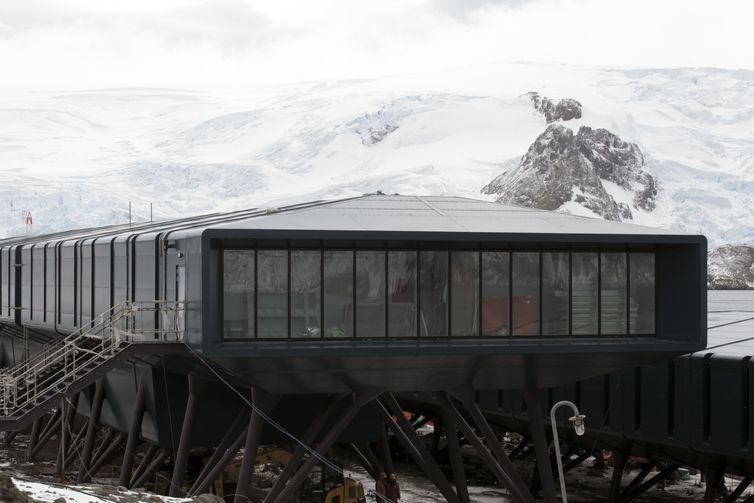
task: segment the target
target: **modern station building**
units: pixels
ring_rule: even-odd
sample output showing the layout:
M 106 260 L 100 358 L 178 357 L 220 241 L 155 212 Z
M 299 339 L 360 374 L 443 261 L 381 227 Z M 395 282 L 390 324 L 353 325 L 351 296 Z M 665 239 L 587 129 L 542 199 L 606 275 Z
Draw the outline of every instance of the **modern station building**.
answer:
M 41 340 L 54 341 L 86 331 L 120 306 L 141 303 L 174 306 L 170 330 L 187 349 L 183 356 L 171 355 L 168 371 L 178 375 L 198 372 L 197 356 L 214 367 L 204 378 L 262 391 L 271 396 L 326 396 L 349 393 L 467 392 L 485 390 L 540 390 L 697 350 L 706 346 L 706 239 L 701 236 L 455 197 L 386 196 L 379 195 L 204 216 L 174 221 L 77 231 L 56 235 L 0 241 L 0 322 Z M 17 336 L 10 327 L 0 333 L 4 365 L 18 364 L 24 359 Z M 159 365 L 148 359 L 133 363 L 134 349 L 99 377 L 106 380 L 120 369 L 148 366 L 154 374 Z M 167 325 L 159 306 L 140 326 L 157 339 Z M 150 442 L 169 450 L 157 425 L 165 411 L 155 402 Z M 130 420 L 131 405 L 121 402 L 110 426 L 121 430 Z M 135 400 L 134 389 L 106 396 L 110 402 Z M 122 379 L 114 389 L 135 384 Z M 198 421 L 193 428 L 210 428 Z

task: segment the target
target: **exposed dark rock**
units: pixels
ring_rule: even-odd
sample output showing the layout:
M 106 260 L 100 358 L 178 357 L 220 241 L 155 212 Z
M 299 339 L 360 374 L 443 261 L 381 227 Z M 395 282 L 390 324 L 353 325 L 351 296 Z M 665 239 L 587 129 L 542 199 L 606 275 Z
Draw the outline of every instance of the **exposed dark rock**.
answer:
M 536 110 L 544 116 L 548 124 L 557 121 L 567 121 L 573 119 L 578 119 L 582 117 L 582 106 L 580 102 L 571 98 L 566 98 L 558 100 L 552 100 L 546 97 L 542 96 L 537 92 L 530 92 L 525 95 L 530 98 Z
M 0 502 L 7 503 L 33 503 L 34 500 L 23 493 L 17 488 L 10 477 L 5 474 L 0 474 Z
M 622 140 L 607 130 L 581 127 L 577 133 L 559 124 L 551 124 L 533 143 L 516 168 L 503 172 L 482 189 L 482 193 L 495 195 L 498 202 L 508 203 L 550 210 L 560 209 L 566 202 L 573 201 L 605 219 L 619 221 L 633 218 L 632 209 L 654 210 L 657 191 L 657 184 L 653 177 L 644 171 L 644 159 L 637 145 Z M 608 189 L 609 182 L 615 184 L 631 198 L 630 205 L 625 199 L 617 202 Z
M 745 245 L 723 245 L 709 252 L 708 261 L 708 286 L 712 289 L 754 289 L 754 247 Z

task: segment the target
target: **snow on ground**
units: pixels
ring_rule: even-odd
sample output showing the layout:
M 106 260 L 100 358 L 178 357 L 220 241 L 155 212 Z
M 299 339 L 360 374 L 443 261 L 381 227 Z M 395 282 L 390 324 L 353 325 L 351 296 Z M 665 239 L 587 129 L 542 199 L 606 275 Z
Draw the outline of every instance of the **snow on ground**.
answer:
M 192 501 L 187 499 L 161 496 L 140 492 L 121 490 L 114 488 L 105 490 L 100 486 L 66 486 L 41 482 L 35 482 L 13 478 L 14 484 L 24 493 L 40 502 L 47 503 L 60 503 L 61 497 L 64 503 L 140 503 L 144 502 L 157 503 L 180 503 Z
M 553 98 L 574 97 L 584 105 L 583 118 L 564 124 L 575 129 L 582 125 L 607 128 L 627 140 L 637 142 L 647 158 L 647 169 L 660 180 L 657 210 L 636 214 L 636 222 L 706 233 L 714 245 L 730 242 L 754 243 L 754 72 L 707 69 L 624 70 L 529 64 L 508 64 L 375 79 L 311 82 L 284 86 L 201 90 L 169 89 L 119 89 L 0 93 L 0 216 L 0 236 L 26 233 L 23 216 L 30 210 L 35 218 L 32 233 L 127 221 L 128 202 L 132 200 L 135 220 L 147 219 L 151 201 L 158 218 L 376 192 L 481 197 L 478 190 L 523 154 L 546 125 L 524 94 L 534 90 Z

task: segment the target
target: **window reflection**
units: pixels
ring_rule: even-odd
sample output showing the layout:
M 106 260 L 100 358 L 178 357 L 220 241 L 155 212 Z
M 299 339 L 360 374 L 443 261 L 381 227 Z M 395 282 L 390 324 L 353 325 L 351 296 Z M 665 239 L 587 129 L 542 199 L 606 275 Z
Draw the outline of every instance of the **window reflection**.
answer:
M 552 253 L 542 253 L 542 334 L 547 335 L 568 335 L 569 331 L 569 254 L 564 252 Z
M 254 338 L 254 293 L 255 288 L 254 257 L 255 252 L 251 250 L 225 250 L 223 254 L 224 259 L 223 270 L 223 316 L 224 338 L 231 339 Z
M 482 335 L 501 336 L 510 335 L 509 327 L 510 265 L 510 254 L 506 252 L 482 252 Z
M 655 334 L 655 254 L 648 252 L 547 252 L 447 251 L 301 250 L 228 250 L 223 250 L 222 305 L 223 337 L 227 339 L 306 337 L 393 337 L 528 336 L 541 334 L 550 336 L 649 335 Z
M 512 319 L 513 335 L 535 335 L 539 333 L 539 253 L 533 252 L 515 252 L 512 256 L 513 292 Z
M 416 300 L 417 290 L 416 285 L 417 263 L 417 252 L 410 252 L 396 251 L 388 253 L 388 306 L 389 310 L 388 315 L 389 324 L 387 333 L 391 337 L 415 337 L 417 333 L 416 323 L 417 315 Z
M 356 255 L 356 336 L 372 338 L 385 336 L 385 253 L 376 251 L 358 251 Z
M 257 250 L 257 286 L 258 290 L 257 299 L 258 304 L 257 317 L 258 336 L 262 338 L 284 338 L 288 336 L 288 250 Z
M 572 325 L 571 330 L 573 335 L 598 335 L 598 253 L 573 253 L 571 258 L 572 274 Z
M 653 334 L 655 330 L 655 255 L 650 253 L 631 253 L 630 258 L 630 320 L 629 333 L 634 334 Z
M 353 259 L 354 255 L 352 251 L 324 251 L 324 337 L 349 337 L 353 335 L 353 272 L 354 264 Z
M 448 252 L 441 252 L 423 251 L 419 253 L 420 261 L 420 313 L 419 320 L 421 336 L 435 337 L 448 335 Z
M 601 257 L 601 280 L 600 291 L 601 333 L 607 335 L 618 335 L 627 333 L 626 293 L 627 283 L 626 253 L 603 253 Z
M 319 251 L 291 251 L 291 337 L 319 337 L 321 329 L 320 319 L 321 313 L 321 255 Z
M 479 334 L 478 306 L 479 300 L 479 252 L 452 252 L 451 257 L 451 313 L 450 317 L 452 325 L 451 330 L 451 336 L 474 336 Z

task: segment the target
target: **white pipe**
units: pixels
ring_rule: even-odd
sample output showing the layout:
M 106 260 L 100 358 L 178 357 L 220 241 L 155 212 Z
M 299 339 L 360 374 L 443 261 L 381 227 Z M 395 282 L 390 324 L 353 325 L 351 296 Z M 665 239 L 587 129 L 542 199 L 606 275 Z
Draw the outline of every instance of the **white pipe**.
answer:
M 553 437 L 553 442 L 555 447 L 556 457 L 556 461 L 558 469 L 561 492 L 561 499 L 563 503 L 567 503 L 567 496 L 561 455 L 555 415 L 556 409 L 563 405 L 567 405 L 571 407 L 574 413 L 574 416 L 579 416 L 579 410 L 575 404 L 567 400 L 563 400 L 554 404 L 550 411 L 550 415 Z

